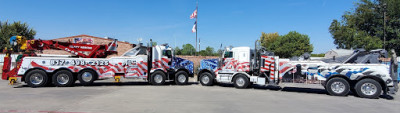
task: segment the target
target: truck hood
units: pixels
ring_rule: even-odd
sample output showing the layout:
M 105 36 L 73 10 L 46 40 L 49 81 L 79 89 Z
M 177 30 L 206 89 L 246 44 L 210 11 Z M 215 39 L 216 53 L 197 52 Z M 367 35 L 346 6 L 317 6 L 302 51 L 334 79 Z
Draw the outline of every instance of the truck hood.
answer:
M 189 74 L 193 74 L 193 70 L 194 64 L 192 61 L 178 57 L 173 57 L 173 61 L 171 65 L 172 68 L 177 69 L 187 69 L 189 72 Z

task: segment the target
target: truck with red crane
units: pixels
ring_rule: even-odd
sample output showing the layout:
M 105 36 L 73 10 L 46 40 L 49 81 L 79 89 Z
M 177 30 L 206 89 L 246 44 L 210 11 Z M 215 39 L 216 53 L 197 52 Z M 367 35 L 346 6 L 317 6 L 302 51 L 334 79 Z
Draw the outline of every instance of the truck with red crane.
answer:
M 25 51 L 16 62 L 16 66 L 12 69 L 10 55 L 13 51 L 10 49 L 6 50 L 6 56 L 4 57 L 4 61 L 2 77 L 3 80 L 9 80 L 11 85 L 20 81 L 26 82 L 31 87 L 41 87 L 50 84 L 60 87 L 71 86 L 77 80 L 84 85 L 91 85 L 95 80 L 112 78 L 118 83 L 122 78 L 127 79 L 141 79 L 149 82 L 154 85 L 161 85 L 168 81 L 175 81 L 176 84 L 186 84 L 188 81 L 188 77 L 193 77 L 193 62 L 174 56 L 172 48 L 166 44 L 162 45 L 154 45 L 144 46 L 140 44 L 136 46 L 121 56 L 116 57 L 106 58 L 109 55 L 118 53 L 116 50 L 118 46 L 116 39 L 108 44 L 106 45 L 99 45 L 83 44 L 50 40 L 27 40 L 21 36 L 13 36 L 10 40 L 10 44 L 18 47 L 18 49 Z M 45 50 L 43 49 L 50 49 L 63 50 L 75 55 L 71 57 L 42 57 L 35 54 L 35 51 Z

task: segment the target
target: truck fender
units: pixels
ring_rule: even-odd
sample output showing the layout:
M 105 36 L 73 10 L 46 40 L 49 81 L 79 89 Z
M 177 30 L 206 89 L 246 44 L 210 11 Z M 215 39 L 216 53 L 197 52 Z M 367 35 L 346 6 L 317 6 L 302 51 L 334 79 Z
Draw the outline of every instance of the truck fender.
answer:
M 250 79 L 250 75 L 244 72 L 237 72 L 239 73 L 235 73 L 232 77 L 231 82 L 233 82 L 233 77 L 234 79 L 237 75 L 241 74 L 246 75 L 248 79 Z
M 189 77 L 193 77 L 194 76 L 193 72 L 192 75 L 188 70 L 184 68 L 179 68 L 181 69 L 177 69 L 175 72 L 175 74 L 180 71 L 186 71 L 184 72 L 188 73 Z
M 35 68 L 28 69 L 21 77 L 21 81 L 24 81 L 25 79 L 25 75 L 31 71 L 34 70 L 41 70 L 45 72 L 45 73 L 49 73 L 44 69 L 39 67 L 35 67 Z
M 199 75 L 206 72 L 210 73 L 213 77 L 214 80 L 216 76 L 214 72 L 210 70 L 206 69 L 202 69 L 197 73 L 198 77 L 197 75 L 197 79 L 199 82 L 199 78 L 200 76 Z

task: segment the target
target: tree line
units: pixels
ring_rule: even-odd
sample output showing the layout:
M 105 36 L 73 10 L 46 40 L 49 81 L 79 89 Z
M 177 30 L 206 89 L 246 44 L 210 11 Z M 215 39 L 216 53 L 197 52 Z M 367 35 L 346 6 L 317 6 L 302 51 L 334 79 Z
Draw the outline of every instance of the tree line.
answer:
M 186 44 L 182 45 L 182 48 L 177 47 L 176 46 L 174 50 L 176 55 L 192 55 L 209 56 L 219 56 L 222 52 L 222 50 L 219 50 L 215 51 L 215 49 L 213 47 L 207 46 L 205 50 L 201 50 L 198 52 L 196 52 L 196 50 L 193 45 L 189 44 Z

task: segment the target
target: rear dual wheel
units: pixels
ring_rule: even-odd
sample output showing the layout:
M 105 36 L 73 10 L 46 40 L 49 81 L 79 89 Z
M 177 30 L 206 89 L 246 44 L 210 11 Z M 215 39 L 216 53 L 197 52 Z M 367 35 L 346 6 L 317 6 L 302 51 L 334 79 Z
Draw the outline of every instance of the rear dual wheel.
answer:
M 367 78 L 361 80 L 356 83 L 355 87 L 354 87 L 357 94 L 359 96 L 363 98 L 370 98 L 372 99 L 377 98 L 381 95 L 382 91 L 382 87 L 381 87 L 380 83 L 375 80 Z
M 327 83 L 325 87 L 326 89 L 330 95 L 339 96 L 346 96 L 349 92 L 350 90 L 358 96 L 364 98 L 371 98 L 371 99 L 375 98 L 379 98 L 379 97 L 382 93 L 382 87 L 379 82 L 373 79 L 368 79 L 370 78 L 363 79 L 357 82 L 353 88 L 350 88 L 348 81 L 342 78 L 331 78 Z
M 350 86 L 347 80 L 344 80 L 346 79 L 335 77 L 337 78 L 333 78 L 328 81 L 325 87 L 329 94 L 335 96 L 345 96 L 349 93 L 350 89 Z
M 61 71 L 57 71 L 52 77 L 52 81 L 55 86 L 62 87 L 67 87 L 72 86 L 75 81 L 75 80 L 72 73 L 70 71 L 64 70 L 59 70 Z
M 46 85 L 48 82 L 49 81 L 48 76 L 44 71 L 38 69 L 34 69 L 36 70 L 33 70 L 27 73 L 25 77 L 25 81 L 28 85 L 29 86 L 34 88 L 38 87 L 42 87 Z
M 177 85 L 184 85 L 188 83 L 188 73 L 184 71 L 178 71 L 175 75 L 175 80 L 174 80 Z

